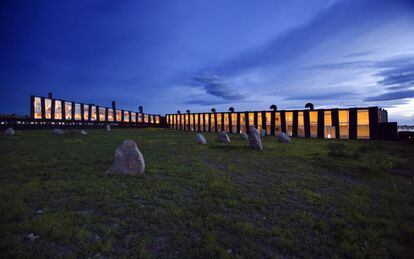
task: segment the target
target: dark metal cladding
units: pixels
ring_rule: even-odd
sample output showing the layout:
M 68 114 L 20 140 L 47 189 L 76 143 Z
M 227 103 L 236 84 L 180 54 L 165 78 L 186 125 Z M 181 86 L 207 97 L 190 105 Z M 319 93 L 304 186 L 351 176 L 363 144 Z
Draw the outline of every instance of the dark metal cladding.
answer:
M 356 139 L 357 137 L 357 110 L 356 108 L 352 108 L 350 109 L 349 110 L 349 139 Z
M 293 115 L 292 130 L 292 136 L 294 137 L 298 137 L 298 111 L 293 111 Z
M 309 110 L 304 110 L 304 124 L 305 136 L 306 138 L 310 138 L 311 137 L 310 130 L 310 119 Z
M 318 118 L 317 137 L 320 138 L 324 138 L 324 131 L 325 129 L 324 124 L 325 126 L 324 119 L 324 110 L 320 109 L 322 110 L 318 110 Z
M 285 132 L 287 132 L 286 127 L 286 116 L 285 111 L 281 111 L 280 113 L 281 119 L 281 132 L 287 133 Z
M 370 135 L 370 139 L 378 139 L 379 137 L 379 133 L 378 135 L 379 130 L 378 128 L 379 124 L 378 117 L 378 107 L 370 107 L 369 110 L 369 123 L 370 127 L 369 129 Z
M 335 133 L 336 139 L 339 139 L 340 137 L 339 119 L 339 113 L 338 109 L 332 109 L 331 112 L 332 120 L 332 124 L 335 128 Z

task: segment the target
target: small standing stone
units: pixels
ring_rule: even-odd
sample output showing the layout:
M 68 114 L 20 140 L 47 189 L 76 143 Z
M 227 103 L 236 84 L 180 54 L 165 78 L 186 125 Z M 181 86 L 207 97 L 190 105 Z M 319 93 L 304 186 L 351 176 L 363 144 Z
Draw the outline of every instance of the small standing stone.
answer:
M 266 131 L 267 130 L 263 129 L 261 131 L 261 137 L 262 137 L 266 136 Z
M 263 150 L 263 148 L 261 138 L 259 132 L 254 126 L 250 126 L 249 131 L 249 136 L 248 134 L 249 142 L 249 146 L 254 149 L 259 150 Z
M 32 242 L 38 238 L 39 238 L 39 236 L 34 234 L 35 233 L 30 233 L 27 237 L 27 239 L 31 242 Z
M 59 135 L 63 135 L 65 133 L 64 130 L 60 129 L 54 129 L 53 132 L 54 134 Z
M 5 136 L 11 136 L 15 135 L 15 130 L 14 132 L 13 128 L 8 128 L 4 133 Z
M 230 143 L 230 139 L 227 133 L 224 132 L 220 132 L 218 136 L 220 142 L 225 143 Z
M 107 173 L 110 174 L 133 175 L 139 175 L 145 172 L 145 163 L 144 158 L 142 154 L 139 150 L 135 142 L 131 140 L 126 140 L 115 150 L 114 161 L 113 166 L 109 169 Z
M 242 132 L 240 136 L 242 140 L 248 140 L 249 139 L 248 135 L 244 132 L 243 133 Z
M 81 130 L 80 133 L 82 135 L 87 135 L 88 134 L 85 130 Z
M 282 132 L 278 135 L 278 141 L 280 142 L 287 143 L 291 143 L 291 139 L 286 133 Z
M 111 127 L 110 124 L 106 124 L 106 131 L 111 131 Z
M 202 133 L 197 133 L 196 135 L 196 139 L 198 143 L 203 145 L 207 144 L 207 140 L 205 139 L 204 135 L 200 134 Z

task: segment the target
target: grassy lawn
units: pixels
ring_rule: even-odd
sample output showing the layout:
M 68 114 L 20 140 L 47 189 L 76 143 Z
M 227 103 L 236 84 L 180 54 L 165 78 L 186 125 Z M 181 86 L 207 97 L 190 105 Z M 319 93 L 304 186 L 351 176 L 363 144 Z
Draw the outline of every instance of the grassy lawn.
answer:
M 218 144 L 216 134 L 206 134 L 209 145 L 196 145 L 195 133 L 155 129 L 116 129 L 109 133 L 102 130 L 88 130 L 88 136 L 72 135 L 57 136 L 48 131 L 18 131 L 15 137 L 0 136 L 0 256 L 73 257 L 105 256 L 174 257 L 408 257 L 414 257 L 414 144 L 400 142 L 372 141 L 342 141 L 306 139 L 294 139 L 292 144 L 277 143 L 275 137 L 264 137 L 264 152 L 253 151 L 237 136 L 231 135 L 231 144 Z M 111 165 L 115 148 L 126 139 L 134 139 L 146 160 L 146 173 L 142 176 L 103 176 Z M 33 240 L 26 238 L 31 233 L 39 237 Z

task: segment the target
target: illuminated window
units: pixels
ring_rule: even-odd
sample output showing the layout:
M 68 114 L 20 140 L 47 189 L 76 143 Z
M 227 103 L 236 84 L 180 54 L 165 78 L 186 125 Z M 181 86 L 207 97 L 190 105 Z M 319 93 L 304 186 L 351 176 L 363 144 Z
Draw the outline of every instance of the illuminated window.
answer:
M 327 138 L 336 138 L 335 128 L 336 127 L 332 125 L 332 115 L 331 111 L 324 111 L 324 128 L 325 126 L 324 133 L 324 137 Z
M 84 120 L 88 120 L 89 118 L 89 105 L 84 105 Z
M 41 99 L 40 97 L 35 97 L 34 100 L 34 118 L 36 119 L 40 119 L 42 118 L 42 114 Z
M 116 120 L 117 122 L 121 122 L 122 120 L 122 111 L 120 110 L 116 110 Z
M 237 133 L 237 113 L 233 113 L 231 114 L 232 122 L 232 133 Z
M 263 125 L 262 122 L 262 114 L 263 113 L 259 112 L 257 114 L 257 121 L 258 127 L 257 127 L 259 132 L 261 133 Z
M 80 104 L 76 103 L 75 104 L 75 118 L 73 119 L 77 120 L 81 120 L 81 108 Z
M 55 119 L 60 120 L 62 119 L 62 105 L 61 107 L 62 102 L 59 100 L 54 100 L 55 104 Z
M 304 112 L 298 112 L 298 137 L 305 137 L 304 120 Z
M 149 117 L 149 121 L 152 125 L 154 122 L 154 117 L 155 116 L 151 115 Z
M 71 120 L 72 118 L 72 103 L 68 102 L 65 102 L 65 119 L 67 120 Z
M 349 111 L 347 110 L 339 110 L 339 128 L 340 138 L 343 139 L 348 139 L 349 137 Z
M 211 132 L 214 132 L 215 130 L 215 114 L 213 113 L 211 113 Z
M 217 113 L 216 115 L 217 121 L 217 131 L 219 132 L 223 131 L 222 124 L 222 115 L 221 113 Z
M 271 112 L 267 112 L 265 113 L 266 119 L 266 131 L 267 135 L 269 135 L 271 131 Z
M 225 113 L 223 114 L 224 118 L 224 130 L 225 132 L 229 132 L 230 128 L 229 123 L 229 114 L 227 113 Z
M 129 111 L 123 111 L 124 117 L 124 122 L 130 122 L 130 120 Z
M 197 131 L 199 130 L 198 127 L 199 119 L 199 115 L 198 114 L 194 114 L 195 122 L 194 128 L 196 132 Z
M 190 130 L 193 131 L 194 131 L 194 118 L 193 114 L 190 114 L 189 116 Z
M 311 138 L 315 138 L 317 137 L 318 125 L 318 112 L 316 111 L 311 111 L 309 112 L 310 126 L 310 132 Z
M 209 114 L 204 114 L 204 118 L 205 128 L 207 132 L 210 124 L 209 119 Z
M 158 124 L 160 123 L 160 116 L 155 116 L 155 123 Z
M 281 116 L 280 112 L 275 112 L 275 135 L 277 135 L 281 133 Z
M 142 113 L 138 113 L 138 122 L 141 123 L 143 122 L 143 118 Z
M 358 110 L 357 115 L 357 138 L 360 139 L 368 139 L 370 138 L 369 127 L 369 114 L 368 110 Z
M 92 104 L 91 109 L 91 121 L 96 121 L 97 119 L 97 111 L 96 106 L 93 106 Z
M 254 113 L 248 113 L 249 127 L 254 126 L 255 126 L 254 121 Z
M 109 109 L 108 107 L 108 121 L 113 122 L 114 120 L 114 115 L 113 117 L 114 113 L 113 115 L 113 109 Z
M 52 100 L 50 99 L 45 99 L 45 118 L 47 119 L 51 119 L 52 117 L 51 110 L 52 112 Z
M 133 112 L 131 114 L 131 122 L 135 123 L 136 121 L 136 114 L 137 113 Z
M 144 123 L 148 123 L 149 122 L 149 118 L 148 114 L 144 114 Z
M 241 113 L 240 116 L 240 133 L 245 133 L 246 131 L 246 122 L 245 113 Z
M 287 134 L 290 136 L 292 136 L 293 128 L 293 112 L 287 112 L 285 113 L 286 119 L 286 124 Z

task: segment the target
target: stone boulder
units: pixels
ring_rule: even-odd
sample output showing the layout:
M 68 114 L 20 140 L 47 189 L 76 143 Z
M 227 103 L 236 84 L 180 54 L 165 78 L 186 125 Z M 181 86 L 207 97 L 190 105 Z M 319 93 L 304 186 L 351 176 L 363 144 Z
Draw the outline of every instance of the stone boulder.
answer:
M 61 135 L 65 134 L 64 130 L 60 129 L 54 129 L 53 132 L 55 135 Z
M 266 130 L 264 129 L 262 129 L 260 135 L 261 133 L 261 137 L 267 136 L 266 135 Z
M 291 143 L 291 138 L 288 136 L 289 135 L 283 132 L 281 132 L 278 136 L 278 141 L 280 142 L 287 143 Z
M 230 139 L 227 133 L 225 132 L 221 132 L 218 134 L 218 138 L 220 142 L 225 143 L 230 143 Z
M 249 138 L 247 134 L 247 133 L 244 132 L 240 134 L 240 138 L 243 140 L 248 140 Z
M 145 169 L 145 163 L 144 158 L 142 154 L 139 150 L 135 142 L 131 140 L 126 140 L 115 150 L 114 161 L 112 166 L 107 172 L 107 174 L 131 175 L 139 175 L 144 173 Z
M 15 130 L 14 132 L 13 128 L 7 128 L 5 132 L 4 133 L 5 136 L 11 136 L 15 135 Z
M 249 131 L 248 137 L 249 141 L 249 145 L 252 149 L 259 150 L 263 150 L 263 147 L 261 139 L 259 132 L 254 126 L 250 126 Z
M 204 135 L 200 134 L 202 133 L 197 133 L 196 135 L 196 139 L 198 143 L 203 145 L 207 144 L 207 140 L 205 139 Z
M 80 133 L 82 135 L 87 135 L 88 134 L 85 130 L 81 130 Z
M 111 131 L 111 127 L 110 124 L 106 124 L 106 131 Z

